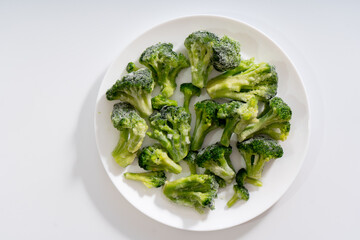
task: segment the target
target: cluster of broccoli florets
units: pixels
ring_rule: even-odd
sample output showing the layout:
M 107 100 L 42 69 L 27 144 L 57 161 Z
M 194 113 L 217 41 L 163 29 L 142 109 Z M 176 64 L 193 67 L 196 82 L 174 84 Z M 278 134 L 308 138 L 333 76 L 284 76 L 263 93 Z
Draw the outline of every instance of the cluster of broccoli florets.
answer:
M 189 59 L 183 54 L 174 52 L 172 43 L 158 43 L 144 50 L 138 62 L 146 67 L 140 67 L 131 61 L 126 67 L 127 73 L 106 92 L 106 99 L 123 101 L 114 105 L 111 119 L 114 126 L 121 134 L 112 154 L 115 160 L 121 167 L 127 167 L 138 155 L 138 165 L 147 172 L 132 173 L 128 172 L 124 174 L 125 178 L 142 182 L 148 188 L 163 187 L 163 194 L 173 202 L 192 207 L 202 213 L 206 209 L 214 209 L 214 201 L 219 190 L 235 182 L 233 188 L 234 194 L 227 204 L 229 208 L 239 200 L 247 201 L 250 195 L 246 183 L 262 187 L 261 177 L 266 162 L 283 156 L 283 150 L 277 141 L 286 139 L 290 130 L 291 108 L 277 95 L 278 76 L 273 66 L 267 63 L 257 63 L 252 59 L 247 60 L 241 59 L 239 42 L 227 36 L 220 37 L 208 31 L 198 31 L 190 34 L 184 41 Z M 177 87 L 176 79 L 180 71 L 190 66 L 192 83 L 182 83 L 180 89 L 184 98 L 182 106 L 178 106 L 178 102 L 170 99 Z M 243 158 L 245 167 L 236 172 L 230 158 L 232 152 L 231 139 L 233 135 L 237 137 L 236 146 Z M 217 143 L 207 146 L 202 146 L 208 133 L 218 128 L 223 129 L 221 137 Z M 171 182 L 166 180 L 169 173 L 178 174 L 184 169 L 179 165 L 182 160 L 187 164 L 190 172 L 189 176 L 181 178 Z M 201 96 L 201 88 L 205 88 L 211 99 L 206 99 L 191 105 L 192 98 Z M 141 148 L 146 135 L 159 143 Z M 191 136 L 191 123 L 190 106 L 194 106 L 195 118 L 194 128 Z M 213 68 L 222 74 L 207 80 Z M 152 96 L 155 85 L 160 86 L 160 94 Z M 147 132 L 149 125 L 152 131 Z

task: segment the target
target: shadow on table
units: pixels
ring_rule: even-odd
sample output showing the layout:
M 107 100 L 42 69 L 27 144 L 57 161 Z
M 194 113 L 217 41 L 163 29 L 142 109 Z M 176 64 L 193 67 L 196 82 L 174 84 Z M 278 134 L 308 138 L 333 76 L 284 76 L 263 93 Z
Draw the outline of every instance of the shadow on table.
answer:
M 95 206 L 101 213 L 105 220 L 123 235 L 130 239 L 136 240 L 149 239 L 170 239 L 174 240 L 193 239 L 201 240 L 222 239 L 225 235 L 227 239 L 238 239 L 247 234 L 255 226 L 260 222 L 261 218 L 265 217 L 269 211 L 254 219 L 244 224 L 229 229 L 212 232 L 197 232 L 185 231 L 172 228 L 157 222 L 144 215 L 132 206 L 117 190 L 106 173 L 99 156 L 96 145 L 94 127 L 94 114 L 97 95 L 103 77 L 103 73 L 95 81 L 82 105 L 75 134 L 75 140 L 77 155 L 77 160 L 75 164 L 74 171 L 75 176 L 81 179 L 89 195 Z

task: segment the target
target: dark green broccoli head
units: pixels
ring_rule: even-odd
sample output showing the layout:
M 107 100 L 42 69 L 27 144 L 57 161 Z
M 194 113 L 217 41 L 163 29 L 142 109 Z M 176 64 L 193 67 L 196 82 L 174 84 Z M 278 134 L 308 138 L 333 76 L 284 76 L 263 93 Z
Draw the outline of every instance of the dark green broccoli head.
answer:
M 192 83 L 199 88 L 203 88 L 206 84 L 209 74 L 213 68 L 211 62 L 213 55 L 213 47 L 215 43 L 219 41 L 219 38 L 213 33 L 206 31 L 198 31 L 190 34 L 185 40 L 184 44 L 187 49 L 191 65 L 192 79 Z
M 140 154 L 139 156 L 139 160 L 138 162 L 140 167 L 146 170 L 155 171 L 166 171 L 171 172 L 177 174 L 181 172 L 182 170 L 181 166 L 175 163 L 168 155 L 165 149 L 160 146 L 162 145 L 154 144 L 156 145 L 146 147 L 142 149 Z
M 153 172 L 133 173 L 128 172 L 124 173 L 124 176 L 126 179 L 138 181 L 142 182 L 146 187 L 151 188 L 158 188 L 164 185 L 166 180 L 166 176 L 164 171 L 153 171 Z
M 169 99 L 161 94 L 160 94 L 151 99 L 152 107 L 154 109 L 158 110 L 165 106 L 177 106 L 177 102 L 174 100 Z
M 198 153 L 196 152 L 198 151 L 189 151 L 188 155 L 183 159 L 187 164 L 189 167 L 190 173 L 193 174 L 197 174 L 197 169 L 195 161 L 196 158 Z
M 256 136 L 258 137 L 251 138 L 242 142 L 237 142 L 237 147 L 244 159 L 246 164 L 247 178 L 259 180 L 261 177 L 262 173 L 265 163 L 273 159 L 279 158 L 283 156 L 283 149 L 275 140 L 261 136 Z
M 160 143 L 167 151 L 171 157 L 175 162 L 178 162 L 184 158 L 188 154 L 190 141 L 190 131 L 191 127 L 189 123 L 190 119 L 190 114 L 186 112 L 183 107 L 168 106 L 164 106 L 159 112 L 152 114 L 149 118 L 150 122 L 153 132 L 147 134 L 152 138 L 160 142 Z
M 113 110 L 111 115 L 111 119 L 114 127 L 118 129 L 120 131 L 126 128 L 128 129 L 132 129 L 136 127 L 140 124 L 141 125 L 146 125 L 146 121 L 142 118 L 141 118 L 132 105 L 126 102 L 121 102 L 119 103 L 118 103 L 113 106 Z
M 245 182 L 245 180 L 247 176 L 247 172 L 245 168 L 242 168 L 237 172 L 236 177 L 235 179 L 237 184 L 241 186 L 243 186 Z
M 220 105 L 216 102 L 212 100 L 207 99 L 196 103 L 195 105 L 196 121 L 191 143 L 191 150 L 199 150 L 202 146 L 204 140 L 207 134 L 211 131 L 219 127 L 224 125 L 224 122 L 217 117 L 217 113 Z
M 282 122 L 291 120 L 292 113 L 291 109 L 282 99 L 278 97 L 274 97 L 269 101 L 270 111 L 275 115 L 274 117 L 280 121 Z
M 129 62 L 126 68 L 126 71 L 129 73 L 139 70 L 139 68 L 134 64 L 136 63 L 130 62 Z
M 165 196 L 174 202 L 182 205 L 195 208 L 198 212 L 203 213 L 206 208 L 214 209 L 214 200 L 217 196 L 218 188 L 218 184 L 213 176 L 207 175 L 191 175 L 187 177 L 181 178 L 171 182 L 166 182 L 163 191 Z
M 121 80 L 119 80 L 106 92 L 106 96 L 108 100 L 119 100 L 123 101 L 128 102 L 136 108 L 142 116 L 147 116 L 152 113 L 151 104 L 151 93 L 154 87 L 154 81 L 151 74 L 150 70 L 143 68 L 125 75 Z
M 196 164 L 201 167 L 207 169 L 216 175 L 220 177 L 226 181 L 226 183 L 231 183 L 235 176 L 235 173 L 232 166 L 230 159 L 230 155 L 232 151 L 231 146 L 227 147 L 223 146 L 218 143 L 216 143 L 200 150 L 197 156 L 196 160 Z
M 222 39 L 214 44 L 213 49 L 214 53 L 212 61 L 214 68 L 218 71 L 222 72 L 233 69 L 239 66 L 241 58 L 240 53 L 240 43 L 237 41 L 228 37 L 229 36 L 224 36 Z
M 146 49 L 141 55 L 139 61 L 144 65 L 148 67 L 152 72 L 155 79 L 157 83 L 161 88 L 162 94 L 167 97 L 170 97 L 173 93 L 177 85 L 176 82 L 176 78 L 178 74 L 182 69 L 190 66 L 188 59 L 184 55 L 180 53 L 179 54 L 173 51 L 173 45 L 170 43 L 158 43 Z

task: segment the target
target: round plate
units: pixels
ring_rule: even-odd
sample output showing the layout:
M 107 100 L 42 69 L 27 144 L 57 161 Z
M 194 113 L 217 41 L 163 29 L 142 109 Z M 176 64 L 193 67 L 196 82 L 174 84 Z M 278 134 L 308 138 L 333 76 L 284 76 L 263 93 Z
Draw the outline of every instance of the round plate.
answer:
M 141 35 L 125 48 L 117 59 L 108 70 L 104 78 L 99 91 L 96 105 L 95 120 L 95 127 L 97 144 L 101 159 L 107 173 L 119 192 L 136 208 L 153 219 L 170 226 L 181 229 L 200 231 L 218 230 L 231 227 L 245 222 L 259 215 L 272 206 L 283 195 L 295 178 L 301 166 L 307 150 L 309 135 L 309 106 L 302 81 L 294 66 L 284 52 L 270 39 L 258 30 L 246 24 L 233 19 L 217 16 L 200 15 L 180 18 L 166 22 L 151 29 Z M 267 164 L 264 170 L 262 180 L 263 184 L 261 188 L 249 186 L 250 198 L 247 202 L 239 202 L 229 209 L 225 205 L 233 194 L 232 185 L 220 190 L 215 203 L 215 210 L 200 214 L 193 209 L 172 203 L 164 196 L 161 189 L 148 189 L 140 183 L 124 179 L 123 173 L 127 171 L 144 172 L 137 165 L 137 160 L 131 165 L 124 169 L 117 165 L 113 159 L 111 153 L 118 140 L 118 132 L 112 125 L 110 118 L 112 107 L 117 101 L 106 101 L 105 92 L 124 74 L 126 66 L 129 61 L 137 61 L 142 52 L 148 47 L 159 42 L 168 42 L 173 43 L 175 51 L 186 54 L 186 50 L 183 44 L 186 37 L 191 33 L 198 30 L 207 30 L 215 33 L 220 36 L 227 35 L 241 42 L 241 54 L 243 58 L 255 57 L 256 62 L 264 61 L 274 65 L 278 73 L 279 78 L 278 95 L 286 101 L 293 110 L 293 116 L 291 122 L 291 131 L 287 141 L 281 143 L 284 150 L 284 156 Z M 235 145 L 236 141 L 234 135 L 232 141 L 233 151 L 231 158 L 236 170 L 245 165 Z M 217 142 L 221 135 L 221 129 L 208 134 L 203 146 Z M 184 82 L 191 82 L 190 67 L 180 73 L 177 79 L 178 86 Z M 187 166 L 182 163 L 183 169 L 182 174 L 170 176 L 169 181 L 189 174 Z M 180 106 L 184 102 L 178 87 L 172 99 L 178 100 Z M 192 100 L 192 104 L 208 97 L 203 89 L 202 97 Z M 143 146 L 153 143 L 147 136 Z M 212 76 L 220 73 L 213 71 Z M 158 90 L 153 92 L 154 97 Z M 192 122 L 194 123 L 194 113 Z

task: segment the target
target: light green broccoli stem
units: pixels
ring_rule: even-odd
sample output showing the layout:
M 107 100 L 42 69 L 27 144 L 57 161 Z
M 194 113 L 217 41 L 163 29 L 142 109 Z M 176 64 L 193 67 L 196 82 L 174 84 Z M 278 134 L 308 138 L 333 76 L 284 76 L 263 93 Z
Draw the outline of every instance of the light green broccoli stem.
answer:
M 261 178 L 262 173 L 265 163 L 270 159 L 262 157 L 259 155 L 255 155 L 247 153 L 245 153 L 244 156 L 245 162 L 246 164 L 247 178 L 258 180 Z
M 121 130 L 120 132 L 120 136 L 117 144 L 115 148 L 112 153 L 112 157 L 113 156 L 115 161 L 122 167 L 125 167 L 131 164 L 134 160 L 136 156 L 136 153 L 132 153 L 128 150 L 128 146 L 127 144 L 129 136 L 129 130 L 127 129 L 125 130 Z
M 262 182 L 259 180 L 247 177 L 245 179 L 246 182 L 255 186 L 261 187 L 262 186 Z
M 226 183 L 228 184 L 232 182 L 235 176 L 235 173 L 233 169 L 227 164 L 221 164 L 221 166 L 216 165 L 218 164 L 212 163 L 207 163 L 209 164 L 204 164 L 204 166 L 203 167 L 210 170 L 211 172 L 225 180 Z
M 230 200 L 227 203 L 228 208 L 232 207 L 237 201 L 242 199 L 243 200 L 247 201 L 249 198 L 249 194 L 247 189 L 242 186 L 236 185 L 234 185 L 233 190 L 234 190 L 234 194 Z
M 206 47 L 200 47 L 196 44 L 191 45 L 191 48 L 189 52 L 188 51 L 191 65 L 191 69 L 192 81 L 193 85 L 198 86 L 196 87 L 202 88 L 206 86 L 206 84 L 208 77 L 209 73 L 212 71 L 213 67 L 211 63 L 211 59 L 213 54 L 213 50 L 212 47 L 213 43 L 208 43 Z
M 197 174 L 197 167 L 195 163 L 187 162 L 186 162 L 189 168 L 191 174 L 193 175 Z
M 148 126 L 145 124 L 139 123 L 134 126 L 134 128 L 129 131 L 130 133 L 128 141 L 128 148 L 129 152 L 133 153 L 137 151 L 138 151 L 141 146 L 145 136 Z
M 186 112 L 190 113 L 189 109 L 190 101 L 192 97 L 193 96 L 189 95 L 184 94 L 184 100 L 183 107 L 185 108 Z
M 124 172 L 124 177 L 129 180 L 133 180 L 142 182 L 146 187 L 151 188 L 155 187 L 154 183 L 152 181 L 149 176 L 148 172 L 144 173 L 134 173 L 126 172 L 125 174 Z
M 236 126 L 240 119 L 239 117 L 235 117 L 233 118 L 227 118 L 226 121 L 225 127 L 221 138 L 220 143 L 224 146 L 228 147 L 230 144 L 230 140 Z

